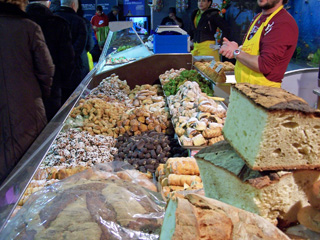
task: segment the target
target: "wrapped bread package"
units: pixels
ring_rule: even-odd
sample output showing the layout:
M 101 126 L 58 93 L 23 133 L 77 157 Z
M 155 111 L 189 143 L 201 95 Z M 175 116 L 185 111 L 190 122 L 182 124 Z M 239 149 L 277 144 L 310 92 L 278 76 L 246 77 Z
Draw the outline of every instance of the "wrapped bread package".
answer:
M 160 240 L 194 240 L 207 239 L 222 240 L 241 239 L 289 240 L 289 238 L 276 227 L 258 215 L 242 210 L 219 201 L 195 194 L 189 194 L 184 198 L 172 198 L 167 205 L 166 211 L 160 236 Z
M 32 194 L 25 204 L 9 222 L 3 230 L 1 234 L 8 239 L 88 239 L 92 240 L 109 239 L 158 239 L 165 211 L 165 204 L 161 199 L 161 195 L 146 188 L 139 185 L 143 179 L 136 174 L 125 169 L 116 169 L 101 165 L 72 176 Z M 130 180 L 131 176 L 140 178 L 139 183 Z
M 263 86 L 253 85 L 245 83 L 235 84 L 231 89 L 230 102 L 228 107 L 227 116 L 223 130 L 224 137 L 234 148 L 251 169 L 262 171 L 269 170 L 275 170 L 312 169 L 320 167 L 320 112 L 312 108 L 302 99 L 282 89 Z
M 297 221 L 297 214 L 300 209 L 308 204 L 307 194 L 310 190 L 314 182 L 320 179 L 320 171 L 314 170 L 278 171 L 267 171 L 261 172 L 250 169 L 231 146 L 227 141 L 221 141 L 211 146 L 201 150 L 195 155 L 200 171 L 206 197 L 213 198 L 237 207 L 257 214 L 267 219 L 272 223 L 287 226 Z

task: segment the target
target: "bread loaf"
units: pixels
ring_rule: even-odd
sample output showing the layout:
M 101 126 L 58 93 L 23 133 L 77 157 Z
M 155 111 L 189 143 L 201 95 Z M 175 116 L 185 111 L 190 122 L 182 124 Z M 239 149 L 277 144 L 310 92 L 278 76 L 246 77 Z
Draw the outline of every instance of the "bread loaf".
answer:
M 261 171 L 268 170 L 314 169 L 320 166 L 320 112 L 312 108 L 302 99 L 282 89 L 255 85 L 251 85 L 246 83 L 241 83 L 231 87 L 230 103 L 228 107 L 227 116 L 223 130 L 224 137 L 235 149 L 250 168 Z
M 83 178 L 77 178 L 75 176 L 52 187 L 48 190 L 30 197 L 30 199 L 18 213 L 13 217 L 11 222 L 2 233 L 9 239 L 88 239 L 92 240 L 109 239 L 155 239 L 160 230 L 164 213 L 164 205 L 156 193 L 148 191 L 136 184 L 119 179 L 90 180 Z
M 195 159 L 190 157 L 186 158 L 185 157 L 181 158 L 169 158 L 166 163 L 165 168 L 165 173 L 168 175 L 174 173 L 172 174 L 185 175 L 199 175 L 200 173 Z
M 297 221 L 297 212 L 302 207 L 308 205 L 307 193 L 314 182 L 320 179 L 320 171 L 312 170 L 300 170 L 289 172 L 282 171 L 272 172 L 261 172 L 250 169 L 230 145 L 227 141 L 222 141 L 199 151 L 195 156 L 200 170 L 200 174 L 202 179 L 206 197 L 213 198 L 237 207 L 257 214 L 267 219 L 276 225 L 280 219 L 283 225 L 288 225 Z
M 312 207 L 313 207 L 320 210 L 320 181 L 316 181 L 312 186 L 311 191 L 308 191 L 308 200 Z
M 189 194 L 184 198 L 172 198 L 167 205 L 166 212 L 160 236 L 160 240 L 167 240 L 171 239 L 178 240 L 188 240 L 213 239 L 215 240 L 244 239 L 289 240 L 289 238 L 277 228 L 261 217 L 257 215 L 234 207 L 216 200 L 193 194 Z
M 311 206 L 307 206 L 299 210 L 298 215 L 298 221 L 303 225 L 309 229 L 316 232 L 320 233 L 320 210 L 316 209 Z
M 116 173 L 118 177 L 124 180 L 130 181 L 138 184 L 152 191 L 157 192 L 157 188 L 155 184 L 151 182 L 147 175 L 137 170 L 125 170 Z

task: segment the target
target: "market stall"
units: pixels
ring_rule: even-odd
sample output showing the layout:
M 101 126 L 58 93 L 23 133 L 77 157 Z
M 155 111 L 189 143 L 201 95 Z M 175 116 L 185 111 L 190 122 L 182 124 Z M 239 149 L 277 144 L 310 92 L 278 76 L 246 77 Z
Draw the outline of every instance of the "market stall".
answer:
M 258 229 L 260 236 L 266 236 L 271 232 L 276 239 L 289 239 L 275 225 L 275 215 L 266 220 L 263 213 L 251 211 L 259 215 L 248 213 L 249 209 L 240 210 L 207 197 L 216 190 L 206 191 L 206 186 L 237 181 L 232 178 L 219 178 L 221 182 L 212 183 L 210 168 L 204 164 L 198 166 L 198 162 L 207 161 L 206 154 L 212 154 L 207 150 L 224 140 L 223 129 L 229 104 L 231 83 L 226 82 L 225 72 L 232 71 L 222 64 L 210 61 L 199 61 L 188 54 L 152 54 L 145 46 L 132 27 L 125 24 L 116 29 L 112 29 L 98 64 L 86 77 L 31 147 L 0 190 L 1 208 L 0 221 L 1 227 L 0 238 L 5 235 L 11 238 L 25 237 L 57 239 L 63 238 L 118 239 L 167 239 L 200 232 L 210 235 L 217 229 L 222 229 L 223 235 L 216 236 L 225 239 L 235 236 L 256 236 Z M 241 163 L 232 169 L 243 177 L 247 173 L 253 179 L 267 177 L 273 181 L 274 174 L 258 176 L 256 172 L 243 172 L 244 164 L 232 149 L 223 147 L 212 151 L 216 155 L 230 151 Z M 198 222 L 209 220 L 204 216 L 220 216 L 199 231 Z M 312 178 L 304 187 L 309 188 L 318 178 L 318 171 L 309 171 L 313 172 L 307 177 Z M 301 202 L 306 203 L 306 196 L 294 189 L 290 192 L 299 195 Z M 172 213 L 177 213 L 181 221 L 179 225 L 175 218 L 171 219 Z M 233 139 L 234 126 L 228 132 L 229 141 Z M 232 105 L 233 112 L 241 111 L 241 107 Z M 184 211 L 190 211 L 187 219 L 183 215 Z M 229 126 L 235 125 L 236 121 L 229 120 Z M 230 196 L 237 198 L 235 190 Z M 167 210 L 165 200 L 170 200 Z M 196 159 L 192 157 L 195 153 L 199 154 Z M 287 123 L 286 127 L 290 128 L 293 124 Z M 315 135 L 320 131 L 316 126 Z M 289 209 L 283 208 L 281 214 Z M 244 228 L 245 223 L 251 226 Z M 135 44 L 127 46 L 128 42 Z M 236 220 L 240 215 L 242 220 Z M 254 129 L 255 125 L 249 126 Z

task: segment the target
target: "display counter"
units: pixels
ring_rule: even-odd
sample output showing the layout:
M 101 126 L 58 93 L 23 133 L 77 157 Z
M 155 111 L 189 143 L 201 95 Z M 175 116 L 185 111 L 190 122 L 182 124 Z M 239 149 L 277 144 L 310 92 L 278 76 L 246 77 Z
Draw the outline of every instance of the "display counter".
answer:
M 132 35 L 129 39 L 128 37 L 132 27 L 125 25 L 116 30 L 112 28 L 99 62 L 95 67 L 85 78 L 55 116 L 48 124 L 23 157 L 0 189 L 0 234 L 6 224 L 10 218 L 14 210 L 28 186 L 37 170 L 46 156 L 50 148 L 60 132 L 65 127 L 65 123 L 71 112 L 79 103 L 79 101 L 83 99 L 106 78 L 113 74 L 118 75 L 120 80 L 126 80 L 132 90 L 136 85 L 151 84 L 149 85 L 159 84 L 159 75 L 163 74 L 166 70 L 184 68 L 188 70 L 192 69 L 194 60 L 191 54 L 152 54 L 144 45 L 137 35 Z M 215 96 L 225 98 L 225 103 L 227 106 L 230 92 L 230 83 L 220 83 L 214 85 L 214 92 Z M 118 39 L 127 39 L 122 41 L 125 42 L 132 37 L 138 37 L 135 45 L 119 52 L 115 51 L 120 47 Z M 132 59 L 130 61 L 116 64 L 107 64 L 109 58 L 119 58 L 122 56 Z
M 104 47 L 103 52 L 98 63 L 92 71 L 85 77 L 81 83 L 38 137 L 25 154 L 0 188 L 0 231 L 2 230 L 22 196 L 58 134 L 64 126 L 65 121 L 76 104 L 90 92 L 90 90 L 98 85 L 100 81 L 113 73 L 117 74 L 122 79 L 127 80 L 129 86 L 134 89 L 135 85 L 149 84 L 153 84 L 157 82 L 160 74 L 169 69 L 174 68 L 182 68 L 191 69 L 192 65 L 192 58 L 191 54 L 170 54 L 154 55 L 146 48 L 138 35 L 132 27 L 132 23 L 128 22 L 121 22 L 116 24 L 110 24 L 110 31 L 107 42 Z M 108 58 L 120 56 L 120 52 L 115 52 L 119 47 L 130 43 L 130 48 L 123 50 L 123 54 L 129 58 L 134 58 L 133 60 L 122 64 L 106 65 Z
M 158 83 L 159 75 L 165 71 L 172 68 L 182 68 L 191 69 L 192 65 L 192 58 L 191 54 L 163 54 L 161 55 L 152 55 L 142 59 L 112 69 L 97 73 L 97 66 L 91 71 L 81 83 L 55 116 L 48 124 L 22 158 L 1 187 L 0 192 L 0 230 L 2 230 L 29 184 L 48 151 L 58 134 L 64 126 L 64 124 L 74 106 L 78 104 L 79 100 L 83 98 L 105 78 L 113 73 L 117 74 L 122 79 L 127 81 L 129 86 L 133 88 L 137 85 Z

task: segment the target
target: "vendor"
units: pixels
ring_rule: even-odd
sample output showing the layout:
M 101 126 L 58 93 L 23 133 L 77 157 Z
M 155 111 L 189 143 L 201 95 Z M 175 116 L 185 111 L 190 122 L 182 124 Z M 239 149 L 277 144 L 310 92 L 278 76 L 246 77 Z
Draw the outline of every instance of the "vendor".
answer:
M 215 35 L 217 31 L 217 27 L 221 29 L 225 37 L 228 37 L 230 30 L 228 25 L 224 19 L 219 15 L 219 9 L 211 8 L 212 0 L 198 0 L 198 8 L 192 14 L 191 18 L 192 22 L 191 25 L 191 29 L 189 33 L 190 37 L 194 44 L 194 48 L 191 55 L 198 56 L 214 56 L 217 61 L 220 59 L 218 50 L 211 47 L 216 44 Z
M 224 56 L 230 59 L 234 58 L 237 60 L 235 68 L 235 76 L 237 82 L 247 82 L 253 84 L 262 85 L 280 88 L 284 74 L 296 48 L 298 37 L 298 27 L 294 19 L 283 7 L 289 0 L 257 0 L 258 5 L 262 8 L 262 12 L 255 17 L 247 33 L 242 47 L 239 47 L 237 43 L 224 38 L 220 53 Z
M 163 18 L 162 23 L 161 21 L 161 25 L 177 25 L 181 28 L 183 28 L 183 23 L 182 19 L 176 16 L 176 8 L 174 7 L 170 7 L 169 9 L 169 13 L 167 17 Z

